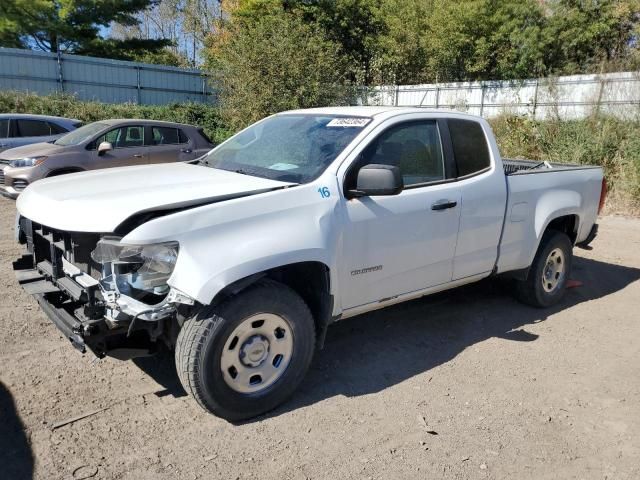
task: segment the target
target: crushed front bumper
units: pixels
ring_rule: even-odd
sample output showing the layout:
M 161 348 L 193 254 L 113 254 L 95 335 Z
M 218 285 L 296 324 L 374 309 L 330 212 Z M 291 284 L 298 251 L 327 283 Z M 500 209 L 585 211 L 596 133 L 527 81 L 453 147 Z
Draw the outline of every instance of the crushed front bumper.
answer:
M 46 266 L 34 266 L 31 255 L 25 255 L 13 263 L 16 278 L 25 291 L 35 297 L 44 312 L 63 335 L 77 349 L 84 354 L 88 349 L 100 358 L 108 355 L 122 360 L 152 353 L 156 347 L 150 340 L 146 330 L 129 331 L 129 323 L 114 328 L 113 325 L 108 325 L 98 306 L 91 307 L 85 299 L 90 295 L 83 286 L 66 276 L 56 280 L 49 275 Z
M 41 293 L 34 295 L 40 306 L 44 312 L 52 321 L 60 331 L 72 344 L 77 349 L 84 354 L 86 351 L 86 345 L 83 334 L 84 330 L 82 323 L 75 317 L 62 308 L 58 308 L 47 298 L 46 294 Z
M 90 254 L 99 238 L 96 234 L 65 232 L 49 228 L 21 217 L 17 221 L 17 237 L 20 243 L 26 244 L 28 252 L 12 264 L 17 280 L 27 293 L 34 295 L 46 314 L 69 341 L 83 353 L 89 350 L 99 357 L 109 356 L 124 359 L 151 354 L 159 348 L 159 340 L 164 340 L 175 318 L 176 308 L 172 305 L 163 304 L 161 309 L 151 307 L 134 315 L 120 315 L 114 319 L 113 311 L 118 307 L 105 298 L 99 284 L 100 273 L 91 262 Z

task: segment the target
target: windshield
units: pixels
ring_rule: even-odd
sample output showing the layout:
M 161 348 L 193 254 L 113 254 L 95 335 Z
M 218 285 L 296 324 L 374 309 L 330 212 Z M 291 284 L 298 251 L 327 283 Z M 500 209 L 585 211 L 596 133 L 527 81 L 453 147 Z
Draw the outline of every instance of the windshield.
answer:
M 353 139 L 369 122 L 371 118 L 305 114 L 285 114 L 268 118 L 252 126 L 231 138 L 212 151 L 203 159 L 205 164 L 215 168 L 282 181 L 297 183 L 307 183 L 320 175 Z
M 61 137 L 54 142 L 55 145 L 65 146 L 78 145 L 94 136 L 96 134 L 109 126 L 108 124 L 98 122 L 94 122 L 79 128 Z

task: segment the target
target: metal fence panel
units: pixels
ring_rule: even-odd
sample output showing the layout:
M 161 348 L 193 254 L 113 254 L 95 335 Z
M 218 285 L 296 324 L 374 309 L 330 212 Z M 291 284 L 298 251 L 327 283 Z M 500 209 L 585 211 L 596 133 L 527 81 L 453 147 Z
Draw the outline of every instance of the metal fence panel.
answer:
M 50 94 L 56 92 L 64 92 L 76 95 L 80 100 L 93 100 L 108 103 L 169 104 L 167 103 L 195 102 L 210 103 L 215 101 L 215 92 L 205 74 L 199 70 L 147 64 L 141 63 L 63 54 L 59 55 L 52 53 L 18 49 L 0 48 L 0 89 L 26 91 L 42 94 Z
M 467 82 L 397 86 L 386 86 L 365 89 L 358 101 L 361 104 L 411 106 L 453 109 L 487 117 L 492 117 L 503 114 L 525 115 L 536 119 L 555 118 L 570 119 L 585 118 L 593 113 L 600 112 L 624 118 L 640 118 L 640 72 L 620 72 L 600 75 L 578 75 L 516 81 Z

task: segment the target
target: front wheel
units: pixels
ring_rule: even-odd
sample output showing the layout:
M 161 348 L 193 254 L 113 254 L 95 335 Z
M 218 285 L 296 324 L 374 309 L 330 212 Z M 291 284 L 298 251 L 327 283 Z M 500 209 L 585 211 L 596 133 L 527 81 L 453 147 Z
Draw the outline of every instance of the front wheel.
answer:
M 519 300 L 529 305 L 541 308 L 552 306 L 560 302 L 566 293 L 566 285 L 571 271 L 572 261 L 572 243 L 568 236 L 561 232 L 551 231 L 544 234 L 525 281 L 516 281 L 516 295 Z
M 296 293 L 286 286 L 270 280 L 262 280 L 241 293 L 231 297 L 217 307 L 204 309 L 200 314 L 184 323 L 178 337 L 175 355 L 178 373 L 185 390 L 193 395 L 201 406 L 212 413 L 230 421 L 236 421 L 252 417 L 273 409 L 289 397 L 301 382 L 312 360 L 315 342 L 315 330 L 313 318 L 306 304 Z

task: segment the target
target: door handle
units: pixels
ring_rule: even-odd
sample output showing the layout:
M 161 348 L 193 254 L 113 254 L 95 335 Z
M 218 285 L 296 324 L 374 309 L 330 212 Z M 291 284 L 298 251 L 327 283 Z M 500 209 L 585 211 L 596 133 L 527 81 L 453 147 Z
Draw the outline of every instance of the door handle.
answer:
M 143 154 L 134 154 L 133 157 L 136 158 L 142 158 L 143 156 Z
M 431 205 L 431 209 L 436 211 L 449 209 L 452 208 L 456 207 L 457 203 L 457 201 L 444 200 L 441 200 Z
M 192 153 L 192 150 L 190 149 L 181 149 L 182 154 L 183 153 L 188 153 L 186 154 Z

